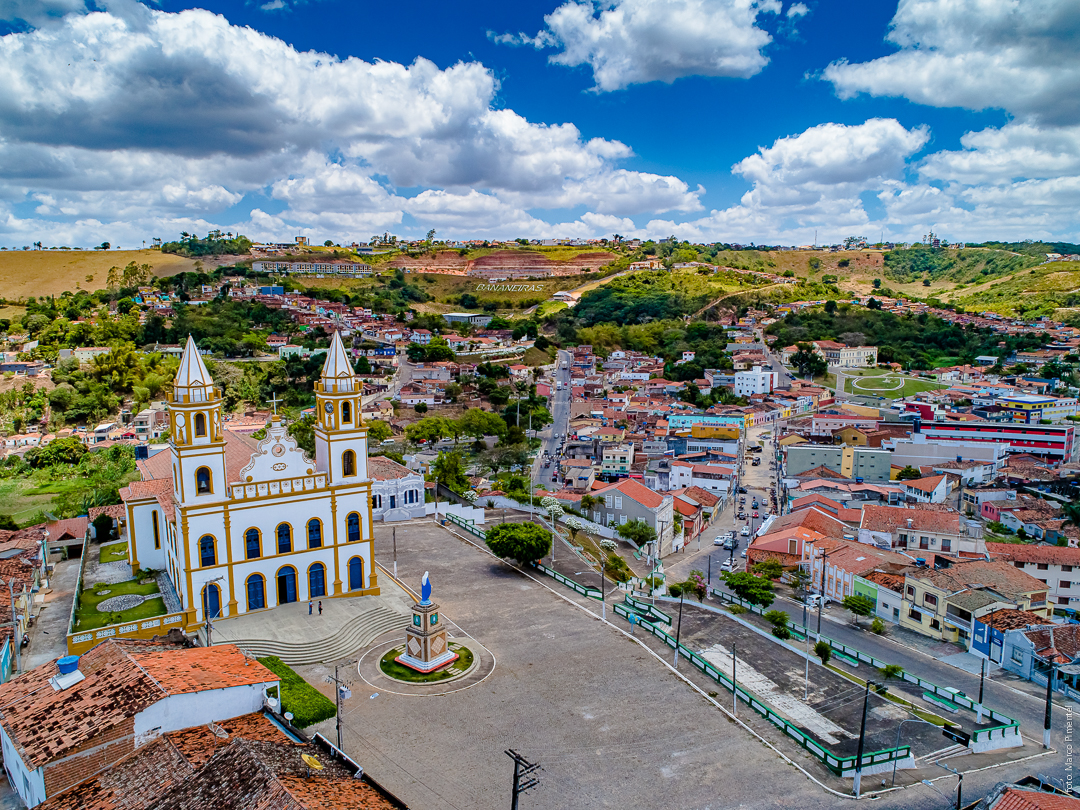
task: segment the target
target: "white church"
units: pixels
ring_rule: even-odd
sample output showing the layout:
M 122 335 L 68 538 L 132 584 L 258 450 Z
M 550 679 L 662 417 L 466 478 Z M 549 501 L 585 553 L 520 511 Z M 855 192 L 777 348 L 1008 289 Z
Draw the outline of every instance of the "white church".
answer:
M 130 563 L 133 568 L 166 570 L 184 613 L 184 629 L 190 632 L 207 618 L 232 617 L 293 602 L 344 596 L 378 595 L 380 591 L 373 563 L 372 482 L 368 475 L 367 432 L 361 421 L 361 381 L 357 379 L 339 335 L 335 332 L 316 390 L 315 460 L 310 459 L 289 435 L 275 414 L 262 441 L 227 431 L 223 418 L 222 401 L 192 338 L 188 338 L 169 403 L 171 436 L 170 449 L 138 463 L 143 478 L 121 490 L 128 517 Z M 423 503 L 422 484 L 413 497 Z

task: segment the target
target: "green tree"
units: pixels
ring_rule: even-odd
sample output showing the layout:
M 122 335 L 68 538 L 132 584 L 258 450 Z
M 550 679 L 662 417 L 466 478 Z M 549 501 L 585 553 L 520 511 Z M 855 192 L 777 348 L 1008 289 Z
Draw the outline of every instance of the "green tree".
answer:
M 856 616 L 856 625 L 858 625 L 858 618 L 869 616 L 875 611 L 876 607 L 875 602 L 867 597 L 860 594 L 845 597 L 842 601 L 843 607 L 848 610 Z
M 894 678 L 900 678 L 902 675 L 904 670 L 900 665 L 892 664 L 888 664 L 878 669 L 884 681 Z
M 780 578 L 783 573 L 783 568 L 780 562 L 774 559 L 769 559 L 756 563 L 753 567 L 753 572 L 770 580 L 775 580 Z
M 437 416 L 429 416 L 405 427 L 405 433 L 406 439 L 414 444 L 418 444 L 422 442 L 433 443 L 447 436 L 448 432 L 447 420 Z
M 489 528 L 486 533 L 485 541 L 491 551 L 500 558 L 510 558 L 522 564 L 538 561 L 550 552 L 552 541 L 550 532 L 533 523 L 505 523 L 495 525 Z
M 299 447 L 307 453 L 310 458 L 314 458 L 316 453 L 314 432 L 316 421 L 314 414 L 308 414 L 298 419 L 294 419 L 287 424 L 287 432 L 297 443 Z
M 921 472 L 909 465 L 906 465 L 897 475 L 897 480 L 912 480 L 921 478 L 922 476 Z
M 792 366 L 803 376 L 817 377 L 826 373 L 828 368 L 826 360 L 820 355 L 812 344 L 806 343 L 797 343 L 797 350 L 791 357 L 790 361 Z
M 616 531 L 622 537 L 636 544 L 639 548 L 649 543 L 655 542 L 657 538 L 655 529 L 640 519 L 636 519 L 628 521 L 624 524 L 617 526 Z
M 473 408 L 466 411 L 459 421 L 461 426 L 461 430 L 463 434 L 479 440 L 488 435 L 500 437 L 506 435 L 507 427 L 505 422 L 495 414 L 478 408 Z
M 389 425 L 380 420 L 374 420 L 366 424 L 368 435 L 369 443 L 380 443 L 392 436 L 392 431 Z
M 428 409 L 428 405 L 423 402 L 419 402 L 414 405 L 414 412 L 421 414 L 427 413 Z
M 826 641 L 820 640 L 815 643 L 814 652 L 819 658 L 823 665 L 827 665 L 832 656 L 832 648 Z
M 779 610 L 769 610 L 762 617 L 772 625 L 772 634 L 781 639 L 786 639 L 790 637 L 790 632 L 788 625 L 790 618 L 786 612 Z
M 829 314 L 834 314 L 837 310 L 837 304 L 835 300 L 830 299 L 826 301 L 824 307 L 824 311 Z
M 772 604 L 774 600 L 773 584 L 767 579 L 748 572 L 724 572 L 722 577 L 729 589 L 746 602 L 765 608 Z
M 56 465 L 76 465 L 88 451 L 79 439 L 72 437 L 55 439 L 45 446 L 31 448 L 26 454 L 26 460 L 31 467 L 38 468 L 50 467 Z
M 10 514 L 0 514 L 0 530 L 19 530 L 19 525 Z
M 434 480 L 448 487 L 459 494 L 465 492 L 469 487 L 469 481 L 465 474 L 463 456 L 458 450 L 440 452 L 434 464 L 433 475 Z

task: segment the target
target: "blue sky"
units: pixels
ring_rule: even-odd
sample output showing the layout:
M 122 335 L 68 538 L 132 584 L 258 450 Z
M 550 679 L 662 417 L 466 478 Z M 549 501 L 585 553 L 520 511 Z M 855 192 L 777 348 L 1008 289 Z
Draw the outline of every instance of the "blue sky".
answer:
M 264 239 L 364 240 L 384 230 L 410 237 L 434 228 L 445 237 L 676 235 L 698 241 L 833 242 L 851 234 L 910 241 L 933 229 L 950 239 L 1080 238 L 1080 0 L 1027 0 L 1022 11 L 1009 0 L 910 0 L 899 5 L 778 0 L 617 0 L 606 2 L 361 3 L 344 0 L 289 0 L 143 4 L 127 0 L 0 0 L 0 231 L 0 245 L 121 243 L 219 227 Z

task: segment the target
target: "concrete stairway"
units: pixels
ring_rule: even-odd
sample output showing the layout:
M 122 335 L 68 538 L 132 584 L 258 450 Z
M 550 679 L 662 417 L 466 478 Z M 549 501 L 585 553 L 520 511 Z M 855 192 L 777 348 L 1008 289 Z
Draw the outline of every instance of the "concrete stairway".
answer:
M 311 664 L 334 661 L 348 657 L 388 631 L 399 630 L 403 643 L 409 616 L 385 606 L 375 606 L 341 625 L 332 633 L 300 642 L 266 638 L 232 638 L 228 631 L 218 631 L 214 639 L 214 643 L 232 643 L 258 657 L 276 656 L 290 666 Z M 315 636 L 308 628 L 306 633 L 297 634 L 293 638 L 302 638 L 306 635 Z

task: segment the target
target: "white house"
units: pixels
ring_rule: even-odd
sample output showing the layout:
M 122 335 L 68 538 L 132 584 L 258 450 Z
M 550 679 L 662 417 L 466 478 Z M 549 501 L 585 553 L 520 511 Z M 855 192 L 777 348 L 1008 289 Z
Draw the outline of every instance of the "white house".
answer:
M 8 779 L 27 807 L 33 807 L 115 762 L 163 734 L 228 719 L 261 710 L 268 689 L 279 686 L 279 677 L 229 643 L 212 647 L 177 648 L 164 642 L 108 639 L 75 661 L 46 663 L 0 686 L 0 746 Z
M 424 478 L 417 473 L 384 456 L 376 456 L 368 459 L 368 472 L 372 480 L 372 504 L 374 520 L 394 521 L 421 518 L 425 516 L 424 495 Z
M 771 371 L 763 371 L 760 366 L 755 366 L 749 371 L 737 371 L 734 375 L 734 393 L 739 396 L 750 396 L 756 394 L 764 394 L 771 393 L 778 384 L 778 373 Z
M 339 335 L 335 332 L 316 390 L 315 460 L 308 458 L 275 415 L 259 443 L 223 429 L 221 396 L 189 336 L 170 400 L 170 453 L 161 453 L 138 465 L 144 478 L 120 490 L 128 512 L 129 560 L 133 568 L 165 570 L 184 612 L 184 630 L 194 631 L 207 616 L 225 618 L 311 598 L 379 594 L 373 559 L 371 482 L 367 474 L 367 431 L 360 418 L 361 389 Z
M 919 503 L 932 503 L 937 504 L 945 502 L 950 492 L 948 477 L 943 474 L 928 477 L 902 481 L 904 492 L 909 501 Z

